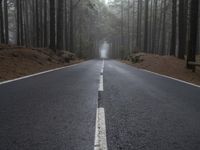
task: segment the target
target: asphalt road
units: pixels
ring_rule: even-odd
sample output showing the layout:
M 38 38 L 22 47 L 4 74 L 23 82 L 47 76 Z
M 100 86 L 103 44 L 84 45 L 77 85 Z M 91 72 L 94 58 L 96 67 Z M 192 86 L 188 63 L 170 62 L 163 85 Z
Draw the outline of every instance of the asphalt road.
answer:
M 96 111 L 98 106 L 105 109 L 105 120 L 107 143 L 108 150 L 200 150 L 200 88 L 159 76 L 137 69 L 113 60 L 106 60 L 103 72 L 103 91 L 98 92 L 99 84 L 99 80 L 102 64 L 102 60 L 91 60 L 71 67 L 48 73 L 0 85 L 0 150 L 94 150 L 96 118 Z

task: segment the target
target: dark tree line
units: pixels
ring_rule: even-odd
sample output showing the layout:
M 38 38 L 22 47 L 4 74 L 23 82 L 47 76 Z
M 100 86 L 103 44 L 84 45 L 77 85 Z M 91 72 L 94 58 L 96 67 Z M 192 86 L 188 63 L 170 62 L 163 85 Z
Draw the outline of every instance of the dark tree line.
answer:
M 35 47 L 46 48 L 50 48 L 58 52 L 61 50 L 67 50 L 74 53 L 87 57 L 91 57 L 95 55 L 92 49 L 96 50 L 98 46 L 98 43 L 100 36 L 97 36 L 97 32 L 101 28 L 95 23 L 100 19 L 98 11 L 104 4 L 97 0 L 89 1 L 91 0 L 0 0 L 0 39 L 1 43 L 8 43 L 11 36 L 15 37 L 12 43 L 15 43 L 20 46 Z M 9 17 L 13 19 L 9 21 Z
M 191 61 L 195 61 L 195 57 L 198 47 L 199 35 L 199 1 L 197 0 L 111 0 L 107 6 L 99 0 L 0 0 L 0 43 L 7 43 L 11 42 L 21 46 L 33 47 L 50 48 L 58 52 L 62 50 L 67 50 L 80 56 L 91 57 L 97 55 L 99 46 L 103 41 L 107 40 L 110 44 L 112 48 L 111 54 L 115 57 L 128 58 L 133 52 L 138 51 L 163 55 L 172 55 L 184 60 L 187 56 L 187 62 Z M 189 64 L 187 68 L 192 68 Z
M 129 0 L 114 0 L 109 3 L 110 7 L 114 14 L 118 16 L 120 23 L 115 24 L 115 32 L 119 32 L 121 33 L 117 40 L 121 42 L 122 47 L 117 46 L 116 42 L 112 42 L 116 40 L 115 34 L 111 37 L 111 41 L 115 48 L 115 57 L 125 58 L 129 57 L 128 52 L 132 52 L 138 51 L 157 54 L 164 55 L 171 55 L 176 56 L 181 59 L 185 59 L 186 55 L 189 61 L 195 61 L 195 56 L 197 52 L 197 45 L 199 40 L 198 36 L 199 26 L 198 20 L 199 20 L 199 0 L 134 0 L 130 2 Z M 123 11 L 128 9 L 128 12 L 132 12 L 132 16 L 128 15 Z M 124 28 L 127 26 L 133 29 L 130 32 L 129 28 Z M 118 14 L 121 14 L 120 18 Z M 121 28 L 121 30 L 118 29 Z

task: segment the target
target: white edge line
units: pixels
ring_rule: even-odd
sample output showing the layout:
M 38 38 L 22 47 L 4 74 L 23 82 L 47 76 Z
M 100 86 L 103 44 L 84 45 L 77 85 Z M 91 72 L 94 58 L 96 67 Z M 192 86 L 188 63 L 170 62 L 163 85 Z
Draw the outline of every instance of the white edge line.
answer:
M 81 64 L 79 63 L 71 65 L 58 68 L 45 71 L 33 74 L 21 77 L 14 79 L 1 82 L 0 81 L 0 85 L 6 84 L 12 82 L 24 79 L 36 76 L 48 73 L 60 70 L 71 67 Z
M 193 86 L 200 88 L 200 86 L 189 82 L 178 79 L 165 75 L 164 75 L 154 72 L 147 70 L 143 69 L 139 69 L 139 70 L 153 74 L 158 76 L 163 77 L 174 80 L 180 82 Z

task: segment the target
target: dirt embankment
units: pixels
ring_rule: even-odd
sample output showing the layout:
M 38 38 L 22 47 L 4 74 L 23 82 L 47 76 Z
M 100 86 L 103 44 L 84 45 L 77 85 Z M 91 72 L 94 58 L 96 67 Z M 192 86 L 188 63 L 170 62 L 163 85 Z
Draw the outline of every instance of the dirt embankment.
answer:
M 186 64 L 185 60 L 182 60 L 172 56 L 163 56 L 148 54 L 142 54 L 142 55 L 140 58 L 141 61 L 137 62 L 139 63 L 133 63 L 129 61 L 122 61 L 125 63 L 135 66 L 135 67 L 145 69 L 154 72 L 169 76 L 179 79 L 196 84 L 200 85 L 200 67 L 197 67 L 197 69 L 195 73 L 190 70 L 186 69 Z
M 76 63 L 83 61 L 78 59 L 74 56 L 74 55 L 70 53 L 65 53 L 64 55 L 66 56 L 59 56 L 55 54 L 56 53 L 49 49 L 34 49 L 21 47 L 10 45 L 0 45 L 0 82 L 6 80 L 12 79 L 23 76 L 35 73 L 42 71 L 59 67 Z

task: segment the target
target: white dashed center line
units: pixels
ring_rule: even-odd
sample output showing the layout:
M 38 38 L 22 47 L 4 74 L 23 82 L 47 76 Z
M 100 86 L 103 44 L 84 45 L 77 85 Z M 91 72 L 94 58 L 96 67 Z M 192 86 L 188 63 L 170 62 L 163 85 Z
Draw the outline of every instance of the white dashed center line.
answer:
M 99 90 L 97 91 L 102 92 L 104 91 L 103 82 L 103 75 L 100 75 Z
M 104 108 L 100 107 L 99 109 L 99 103 L 98 106 L 96 114 L 96 120 L 95 137 L 94 150 L 107 150 L 107 146 L 106 131 L 105 115 L 105 111 Z M 104 63 L 104 59 L 103 61 L 101 71 L 99 83 L 99 87 L 98 91 L 99 93 L 104 91 L 103 82 Z
M 95 139 L 95 145 L 94 150 L 107 150 L 107 146 L 106 131 L 105 117 L 105 113 L 104 108 L 98 108 L 96 114 L 96 124 Z

